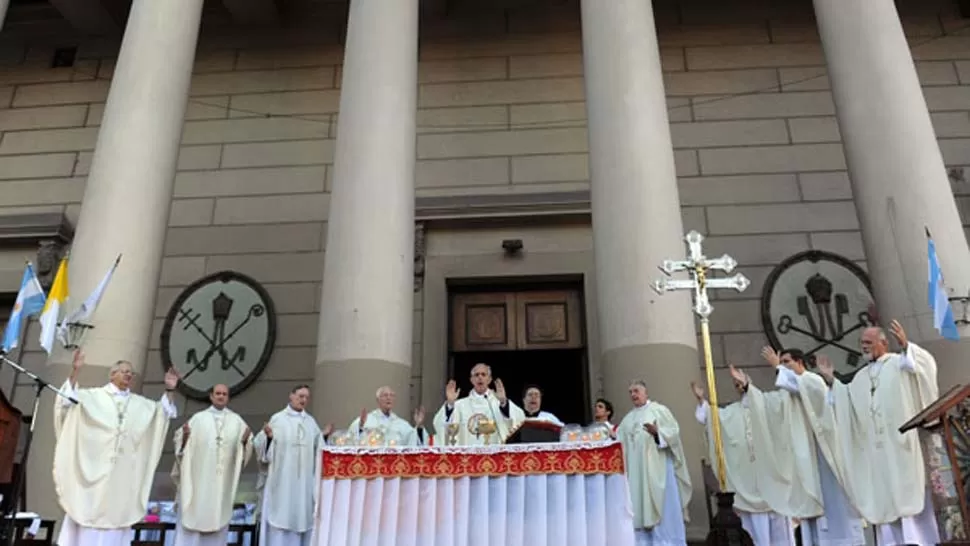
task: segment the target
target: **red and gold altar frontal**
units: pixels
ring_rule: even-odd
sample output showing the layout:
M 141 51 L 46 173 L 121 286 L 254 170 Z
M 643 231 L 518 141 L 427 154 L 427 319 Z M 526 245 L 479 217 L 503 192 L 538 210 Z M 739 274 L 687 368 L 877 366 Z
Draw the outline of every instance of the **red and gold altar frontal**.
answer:
M 585 444 L 580 443 L 482 446 L 476 447 L 388 447 L 382 448 L 326 447 L 323 452 L 323 479 L 422 478 L 440 478 L 526 476 L 550 474 L 568 475 L 623 474 L 624 468 L 622 448 L 618 442 Z

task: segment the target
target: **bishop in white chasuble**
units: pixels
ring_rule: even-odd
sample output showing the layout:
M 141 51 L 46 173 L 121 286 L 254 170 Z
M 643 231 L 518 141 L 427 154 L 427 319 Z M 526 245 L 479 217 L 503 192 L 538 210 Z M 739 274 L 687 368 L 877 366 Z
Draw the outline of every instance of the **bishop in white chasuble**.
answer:
M 197 413 L 182 427 L 175 431 L 174 438 L 176 460 L 172 473 L 178 491 L 177 502 L 179 518 L 174 546 L 225 546 L 228 538 L 228 526 L 232 516 L 234 501 L 241 471 L 251 457 L 250 429 L 239 415 L 226 407 L 229 400 L 229 388 L 221 383 L 210 390 L 211 408 Z
M 938 398 L 937 365 L 932 355 L 908 340 L 900 324 L 895 320 L 889 328 L 903 350 L 900 354 L 889 353 L 886 332 L 879 327 L 867 328 L 861 336 L 861 348 L 868 365 L 857 373 L 848 385 L 834 379 L 829 392 L 799 380 L 799 388 L 803 398 L 810 398 L 809 408 L 820 446 L 839 466 L 835 473 L 844 487 L 849 499 L 864 519 L 876 525 L 879 544 L 883 546 L 898 544 L 935 544 L 939 542 L 939 533 L 928 490 L 920 440 L 916 429 L 900 435 L 897 428 Z M 819 368 L 831 380 L 832 364 L 820 357 Z
M 679 432 L 679 425 L 667 407 L 648 399 L 645 382 L 639 381 L 632 383 L 629 390 L 634 407 L 623 419 L 617 428 L 617 436 L 623 446 L 625 467 L 630 489 L 633 511 L 637 546 L 681 546 L 686 544 L 685 521 L 687 517 L 686 509 L 691 496 L 691 484 Z
M 420 407 L 414 410 L 414 427 L 392 411 L 396 398 L 395 392 L 389 386 L 379 387 L 376 394 L 378 408 L 369 412 L 363 410 L 360 417 L 353 419 L 347 431 L 356 437 L 359 443 L 361 439 L 365 439 L 371 430 L 380 430 L 389 445 L 397 445 L 410 446 L 427 445 L 429 441 L 428 433 L 422 426 L 425 414 L 424 409 Z
M 322 460 L 324 437 L 314 418 L 304 411 L 309 399 L 309 386 L 299 385 L 290 393 L 288 407 L 273 415 L 267 425 L 255 436 L 254 446 L 260 465 L 260 472 L 264 475 L 261 496 L 259 543 L 274 546 L 309 546 L 312 535 Z
M 474 389 L 464 398 L 458 399 L 460 392 L 454 380 L 449 381 L 446 387 L 446 402 L 434 416 L 435 444 L 450 445 L 452 439 L 455 445 L 469 446 L 503 443 L 509 435 L 525 418 L 524 412 L 507 398 L 504 386 L 499 378 L 495 380 L 495 391 L 489 390 L 489 385 L 492 381 L 491 368 L 484 364 L 476 364 L 471 371 L 471 381 Z M 477 423 L 483 419 L 492 423 L 495 430 L 490 432 L 479 430 Z
M 177 418 L 177 410 L 173 402 L 173 392 L 179 377 L 172 369 L 165 376 L 166 394 L 158 401 L 152 401 L 129 391 L 133 371 L 130 363 L 121 361 L 112 366 L 109 372 L 110 383 L 103 387 L 78 389 L 76 383 L 77 372 L 84 365 L 83 354 L 79 350 L 74 354 L 73 371 L 61 390 L 78 401 L 76 405 L 62 397 L 57 400 L 54 414 L 56 442 L 53 471 L 55 487 L 59 502 L 66 514 L 57 543 L 61 546 L 128 546 L 132 538 L 131 525 L 142 520 L 145 515 L 155 471 L 161 455 L 170 419 Z

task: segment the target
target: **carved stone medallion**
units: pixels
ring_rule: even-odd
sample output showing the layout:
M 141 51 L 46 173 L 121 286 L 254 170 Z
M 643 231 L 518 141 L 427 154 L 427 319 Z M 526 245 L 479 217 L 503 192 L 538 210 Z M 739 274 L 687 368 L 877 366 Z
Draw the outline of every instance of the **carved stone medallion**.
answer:
M 762 298 L 762 321 L 765 332 L 774 349 L 800 349 L 806 353 L 810 369 L 814 367 L 816 355 L 825 355 L 832 361 L 837 377 L 849 380 L 863 364 L 859 343 L 862 330 L 874 322 L 871 316 L 874 301 L 868 276 L 858 265 L 839 255 L 813 250 L 791 256 L 774 269 L 766 280 Z
M 179 390 L 188 397 L 200 400 L 208 400 L 208 389 L 217 384 L 226 384 L 233 396 L 245 390 L 260 374 L 268 363 L 274 347 L 276 332 L 276 317 L 272 299 L 262 286 L 247 276 L 231 271 L 224 271 L 205 277 L 185 289 L 172 306 L 166 318 L 161 335 L 161 345 L 163 366 L 170 362 L 181 374 Z

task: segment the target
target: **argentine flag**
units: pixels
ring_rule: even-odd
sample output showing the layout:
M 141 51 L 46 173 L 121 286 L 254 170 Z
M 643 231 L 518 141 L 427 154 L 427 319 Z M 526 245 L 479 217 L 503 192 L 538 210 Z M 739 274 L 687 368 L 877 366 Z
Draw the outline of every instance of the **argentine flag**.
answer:
M 932 239 L 928 237 L 928 260 L 929 270 L 928 293 L 928 302 L 933 314 L 933 324 L 943 338 L 954 340 L 959 340 L 960 338 L 948 298 L 934 243 Z
M 3 353 L 8 353 L 18 346 L 18 340 L 23 325 L 24 317 L 29 317 L 36 314 L 42 310 L 47 301 L 40 283 L 33 270 L 32 266 L 27 263 L 22 281 L 13 310 L 11 314 L 3 336 L 2 349 Z

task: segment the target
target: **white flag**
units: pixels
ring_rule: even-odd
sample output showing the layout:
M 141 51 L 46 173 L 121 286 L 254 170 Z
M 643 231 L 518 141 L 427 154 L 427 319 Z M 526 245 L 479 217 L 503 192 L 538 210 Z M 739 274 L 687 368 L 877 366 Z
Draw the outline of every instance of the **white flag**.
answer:
M 81 305 L 80 307 L 65 317 L 57 329 L 58 337 L 63 343 L 67 343 L 66 339 L 69 325 L 80 323 L 87 320 L 92 316 L 98 305 L 114 272 L 120 263 L 121 257 L 120 254 L 95 289 Z

